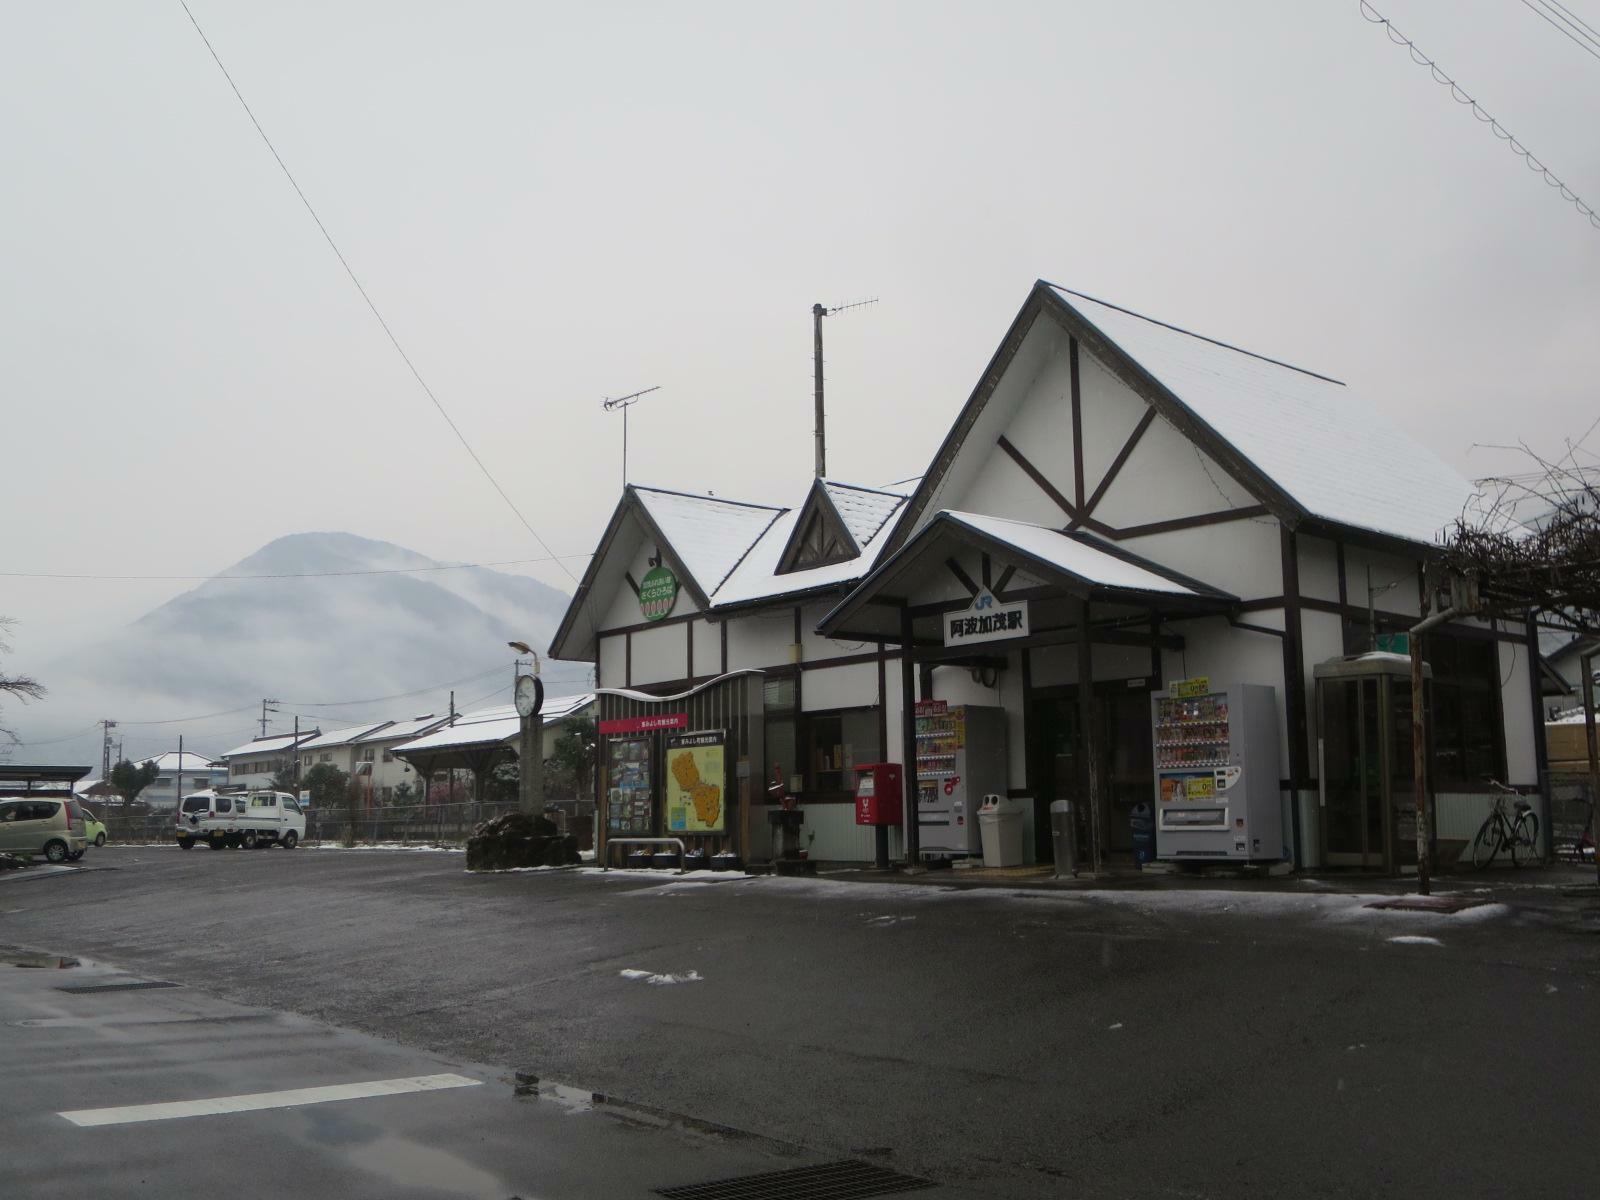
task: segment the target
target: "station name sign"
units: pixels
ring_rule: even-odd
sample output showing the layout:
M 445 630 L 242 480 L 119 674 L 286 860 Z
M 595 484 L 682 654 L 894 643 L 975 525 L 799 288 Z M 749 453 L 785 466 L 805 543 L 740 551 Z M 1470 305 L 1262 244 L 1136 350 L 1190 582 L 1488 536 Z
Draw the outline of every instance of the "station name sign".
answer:
M 659 714 L 602 720 L 598 724 L 598 733 L 606 735 L 641 733 L 669 729 L 678 729 L 687 728 L 688 718 L 687 713 L 666 713 Z
M 982 589 L 974 596 L 971 606 L 964 611 L 948 614 L 944 619 L 944 645 L 948 647 L 1025 637 L 1029 634 L 1027 601 L 1001 602 L 987 589 Z

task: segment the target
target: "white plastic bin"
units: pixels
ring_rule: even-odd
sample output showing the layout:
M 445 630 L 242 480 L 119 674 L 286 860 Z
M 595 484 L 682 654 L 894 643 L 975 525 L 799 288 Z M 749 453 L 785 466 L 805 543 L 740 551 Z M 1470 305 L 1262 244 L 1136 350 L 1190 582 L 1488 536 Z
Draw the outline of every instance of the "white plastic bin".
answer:
M 988 867 L 1002 867 L 1022 865 L 1024 861 L 1024 808 L 1020 801 L 1007 799 L 997 794 L 987 794 L 978 814 L 984 865 Z

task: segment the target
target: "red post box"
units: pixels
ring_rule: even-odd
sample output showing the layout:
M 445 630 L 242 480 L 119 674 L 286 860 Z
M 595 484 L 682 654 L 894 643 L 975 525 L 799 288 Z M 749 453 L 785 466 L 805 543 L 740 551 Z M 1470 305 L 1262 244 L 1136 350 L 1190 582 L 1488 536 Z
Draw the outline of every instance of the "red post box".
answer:
M 855 810 L 856 825 L 881 826 L 897 826 L 901 823 L 903 798 L 901 765 L 896 763 L 874 763 L 856 765 L 857 780 Z

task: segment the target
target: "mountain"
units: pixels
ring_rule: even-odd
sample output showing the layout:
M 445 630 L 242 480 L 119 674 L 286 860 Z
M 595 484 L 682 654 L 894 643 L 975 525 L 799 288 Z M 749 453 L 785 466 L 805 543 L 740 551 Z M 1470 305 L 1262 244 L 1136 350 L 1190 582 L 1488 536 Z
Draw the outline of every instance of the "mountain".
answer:
M 570 597 L 540 581 L 479 567 L 453 568 L 400 546 L 337 532 L 291 534 L 271 542 L 214 577 L 139 617 L 115 635 L 39 670 L 50 689 L 48 701 L 27 707 L 24 740 L 48 725 L 56 729 L 109 715 L 123 721 L 130 757 L 175 740 L 178 730 L 140 728 L 135 722 L 209 713 L 280 698 L 281 717 L 272 728 L 281 732 L 296 711 L 328 728 L 362 719 L 398 718 L 444 707 L 451 683 L 488 671 L 489 675 L 457 685 L 457 704 L 509 700 L 513 638 L 541 648 L 547 645 Z M 249 713 L 192 724 L 192 746 L 217 754 L 248 738 Z M 550 664 L 544 670 L 553 694 L 582 690 L 589 676 L 589 664 Z M 428 693 L 367 705 L 317 710 L 331 702 L 393 696 L 426 688 Z M 98 739 L 85 739 L 98 764 Z M 48 753 L 54 761 L 73 746 L 65 745 Z M 39 756 L 23 750 L 13 760 Z

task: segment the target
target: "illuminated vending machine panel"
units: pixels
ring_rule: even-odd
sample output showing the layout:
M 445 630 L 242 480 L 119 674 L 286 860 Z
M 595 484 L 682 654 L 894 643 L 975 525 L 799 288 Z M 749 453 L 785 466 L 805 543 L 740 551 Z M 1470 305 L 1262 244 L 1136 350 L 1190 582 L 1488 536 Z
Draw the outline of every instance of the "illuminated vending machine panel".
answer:
M 1168 690 L 1153 694 L 1152 708 L 1157 818 L 1157 858 L 1165 860 L 1240 860 L 1279 861 L 1284 855 L 1277 710 L 1274 688 L 1263 685 L 1219 685 L 1203 678 L 1173 682 Z
M 1006 720 L 1003 708 L 949 704 L 944 701 L 921 701 L 916 705 L 917 781 L 917 814 L 920 850 L 923 857 L 948 858 L 982 854 L 977 812 L 985 793 L 1005 794 L 1007 786 Z

